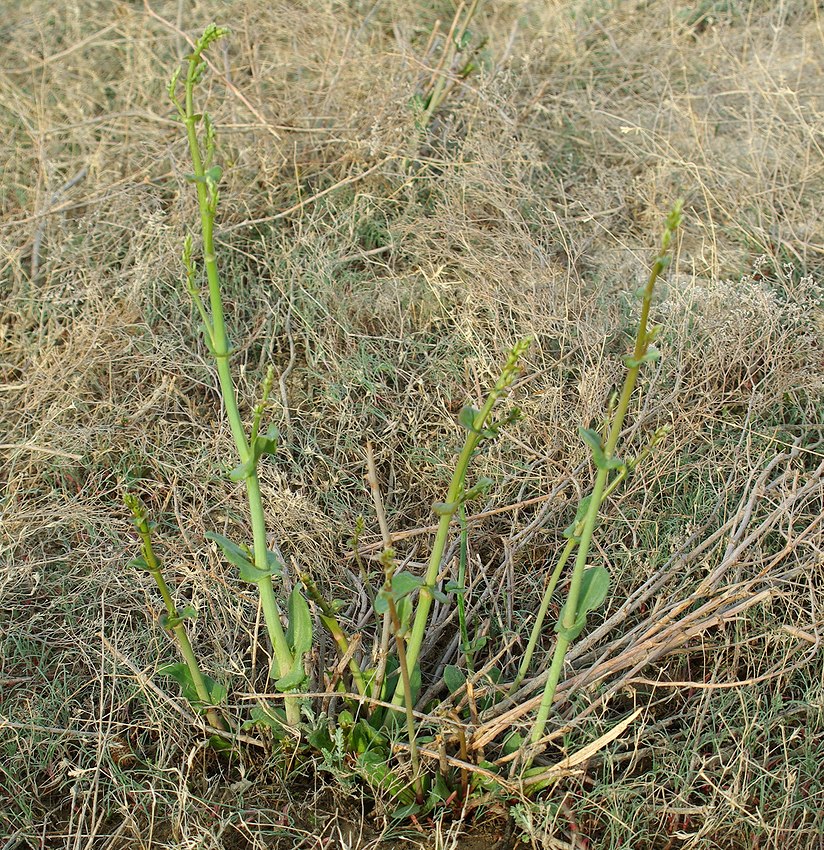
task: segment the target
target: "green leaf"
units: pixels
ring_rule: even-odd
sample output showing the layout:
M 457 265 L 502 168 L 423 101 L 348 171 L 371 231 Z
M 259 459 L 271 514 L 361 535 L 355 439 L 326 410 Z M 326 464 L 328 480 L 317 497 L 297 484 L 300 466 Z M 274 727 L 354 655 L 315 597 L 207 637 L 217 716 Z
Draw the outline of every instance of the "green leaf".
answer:
M 453 665 L 447 665 L 444 669 L 443 677 L 450 694 L 454 694 L 460 690 L 466 684 L 466 676 L 459 668 Z
M 579 524 L 584 518 L 588 511 L 592 496 L 591 493 L 581 499 L 577 509 L 575 518 L 571 524 L 563 531 L 563 536 L 568 539 L 575 537 L 575 530 Z
M 321 725 L 311 731 L 308 736 L 308 743 L 315 749 L 328 754 L 332 754 L 334 750 L 334 744 L 326 723 L 322 723 Z
M 138 556 L 128 561 L 127 566 L 131 568 L 137 569 L 143 571 L 152 571 L 148 564 L 143 556 Z
M 578 637 L 585 627 L 587 613 L 600 606 L 606 598 L 611 580 L 608 571 L 602 566 L 587 569 L 583 574 L 576 618 L 573 624 L 567 629 L 563 624 L 565 618 L 568 602 L 563 605 L 554 630 L 558 634 L 566 639 L 570 643 Z
M 243 723 L 242 728 L 246 730 L 256 727 L 271 729 L 275 733 L 275 737 L 279 739 L 285 737 L 286 715 L 282 709 L 270 709 L 260 705 L 254 705 L 249 712 L 249 719 Z
M 462 500 L 462 502 L 467 502 L 475 499 L 487 493 L 494 482 L 490 477 L 481 477 L 475 485 L 464 493 Z
M 565 639 L 568 643 L 572 643 L 578 637 L 585 627 L 586 621 L 586 613 L 581 613 L 570 627 L 564 627 L 562 620 L 562 616 L 564 612 L 564 608 L 562 608 L 561 615 L 559 615 L 559 619 L 554 628 L 554 630 L 557 634 Z
M 214 165 L 205 171 L 205 176 L 208 181 L 216 184 L 220 181 L 223 171 L 220 165 Z
M 250 583 L 257 583 L 269 576 L 282 574 L 280 570 L 273 570 L 270 563 L 270 568 L 266 569 L 261 569 L 251 562 L 247 562 L 239 566 L 239 573 L 241 580 Z
M 297 660 L 292 669 L 284 676 L 275 681 L 275 687 L 279 692 L 284 693 L 298 689 L 306 680 L 306 674 L 303 665 L 303 659 L 301 655 L 299 662 Z
M 442 591 L 435 587 L 433 587 L 428 589 L 429 592 L 434 599 L 441 603 L 445 603 L 448 602 L 448 595 Z
M 374 749 L 384 750 L 387 739 L 385 735 L 373 728 L 366 719 L 361 718 L 356 722 L 350 723 L 350 742 L 353 750 L 357 753 L 365 753 L 368 749 L 376 750 Z M 384 762 L 387 756 L 383 755 Z
M 405 635 L 413 612 L 413 596 L 407 595 L 397 601 L 397 612 L 401 625 L 401 636 Z
M 517 732 L 513 731 L 506 736 L 502 746 L 503 755 L 509 755 L 522 749 L 525 738 Z
M 586 429 L 580 426 L 578 429 L 581 439 L 589 446 L 593 453 L 597 451 L 603 453 L 603 446 L 601 436 L 598 432 L 593 429 Z
M 268 454 L 275 454 L 278 446 L 279 434 L 277 427 L 271 424 L 267 429 L 266 433 L 262 435 L 258 435 L 255 442 L 255 448 L 259 455 Z
M 453 39 L 455 45 L 458 51 L 460 52 L 464 51 L 471 41 L 473 36 L 472 32 L 468 29 L 460 35 L 456 34 Z
M 176 616 L 163 613 L 159 618 L 159 622 L 162 628 L 167 629 L 173 629 L 187 619 L 194 619 L 198 616 L 196 610 L 191 606 L 187 606 L 181 611 L 177 612 Z
M 250 477 L 254 471 L 254 466 L 248 460 L 247 462 L 239 464 L 230 471 L 229 476 L 232 481 L 240 481 Z
M 270 550 L 267 550 L 267 567 L 270 574 L 281 576 L 283 575 L 283 565 L 278 556 L 278 555 Z
M 598 469 L 612 470 L 621 468 L 624 462 L 616 456 L 607 458 L 605 453 L 600 434 L 596 431 L 592 429 L 586 429 L 578 427 L 579 434 L 585 443 L 590 447 L 593 457 L 593 461 Z
M 428 793 L 428 805 L 430 806 L 435 803 L 446 801 L 450 797 L 452 792 L 448 785 L 445 778 L 441 773 L 437 773 L 434 778 L 433 784 Z
M 400 571 L 392 576 L 390 589 L 382 587 L 375 599 L 375 612 L 382 615 L 389 609 L 388 600 L 392 599 L 398 606 L 398 617 L 403 621 L 400 605 L 409 595 L 424 585 L 424 579 L 404 571 Z
M 479 788 L 492 793 L 498 793 L 501 789 L 500 784 L 490 777 L 484 774 L 477 773 L 473 773 L 471 777 L 471 786 L 474 790 Z M 493 763 L 483 759 L 478 762 L 478 766 L 491 773 L 500 773 L 500 768 Z
M 401 804 L 410 804 L 414 802 L 414 792 L 407 782 L 401 779 L 388 768 L 388 755 L 382 748 L 378 750 L 368 750 L 359 754 L 356 760 L 356 768 L 361 776 L 374 788 L 396 796 Z
M 200 329 L 204 342 L 208 350 L 213 357 L 216 357 L 216 350 L 212 339 L 211 332 L 206 325 L 201 323 Z
M 389 598 L 384 588 L 382 588 L 376 596 L 373 607 L 376 614 L 381 615 L 385 614 L 389 609 L 388 599 Z
M 489 640 L 488 636 L 479 636 L 469 640 L 467 643 L 462 642 L 460 646 L 461 651 L 465 653 L 471 654 L 479 651 L 485 647 Z
M 610 583 L 610 575 L 607 569 L 601 566 L 597 566 L 586 570 L 582 576 L 579 610 L 591 611 L 601 606 L 607 597 Z
M 460 501 L 453 502 L 435 502 L 432 507 L 434 513 L 438 514 L 440 516 L 451 516 L 456 512 L 460 505 Z
M 202 713 L 206 706 L 200 699 L 189 666 L 182 662 L 166 664 L 158 669 L 158 674 L 171 676 L 180 684 L 182 696 L 197 710 Z M 201 673 L 210 700 L 208 705 L 218 705 L 226 699 L 227 692 L 225 687 L 207 675 Z
M 483 711 L 492 707 L 504 697 L 502 690 L 497 687 L 490 687 L 485 695 L 479 701 L 479 708 Z M 485 672 L 485 676 L 493 686 L 499 686 L 503 678 L 503 672 L 497 668 L 491 668 Z
M 288 643 L 293 654 L 293 665 L 290 671 L 275 682 L 275 687 L 282 693 L 300 688 L 307 679 L 304 664 L 304 655 L 311 650 L 313 629 L 311 613 L 307 602 L 297 586 L 291 593 L 287 604 L 288 616 L 288 623 L 286 637 Z
M 235 481 L 251 477 L 256 471 L 260 457 L 264 454 L 275 454 L 277 449 L 279 434 L 276 426 L 271 424 L 264 435 L 258 435 L 252 444 L 249 457 L 245 462 L 240 464 L 230 472 L 230 478 Z
M 276 575 L 282 575 L 283 567 L 275 553 L 267 550 L 267 568 L 260 568 L 254 564 L 254 555 L 249 548 L 244 546 L 239 546 L 216 532 L 206 532 L 205 537 L 218 545 L 229 562 L 238 567 L 240 572 L 240 577 L 244 582 L 257 583 L 267 576 Z
M 631 369 L 640 367 L 643 363 L 656 363 L 662 355 L 655 345 L 649 345 L 645 354 L 639 358 L 635 358 L 631 356 L 625 357 L 623 362 L 626 367 Z
M 296 658 L 300 655 L 301 665 L 303 655 L 312 650 L 313 634 L 312 618 L 308 603 L 298 587 L 295 587 L 291 593 L 287 604 L 288 616 L 288 625 L 286 635 L 287 640 Z
M 458 417 L 458 423 L 466 430 L 477 434 L 478 432 L 475 426 L 475 419 L 480 412 L 475 406 L 467 405 L 460 410 Z
M 232 750 L 232 743 L 219 735 L 211 735 L 208 739 L 209 748 L 217 752 L 224 752 Z
M 424 579 L 405 571 L 401 571 L 394 574 L 391 581 L 392 593 L 393 598 L 397 601 L 421 587 L 424 583 Z
M 205 534 L 206 539 L 215 542 L 219 547 L 228 561 L 234 565 L 241 568 L 245 566 L 254 566 L 251 559 L 252 555 L 251 550 L 245 546 L 239 546 L 224 536 L 215 532 L 209 531 Z
M 390 816 L 393 819 L 400 820 L 405 819 L 413 815 L 418 815 L 422 810 L 422 806 L 415 802 L 414 802 L 401 806 L 393 811 Z

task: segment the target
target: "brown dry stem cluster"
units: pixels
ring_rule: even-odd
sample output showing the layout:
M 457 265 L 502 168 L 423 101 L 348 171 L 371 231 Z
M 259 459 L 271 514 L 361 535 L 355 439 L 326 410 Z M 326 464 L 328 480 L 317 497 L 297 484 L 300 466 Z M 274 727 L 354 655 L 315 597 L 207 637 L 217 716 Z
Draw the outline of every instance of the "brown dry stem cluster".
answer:
M 234 450 L 179 265 L 183 235 L 197 214 L 185 182 L 186 148 L 164 89 L 171 68 L 208 21 L 229 24 L 233 34 L 214 52 L 206 89 L 223 167 L 219 242 L 239 393 L 247 417 L 266 366 L 273 363 L 282 450 L 260 467 L 269 525 L 292 570 L 309 570 L 328 596 L 351 600 L 343 618 L 355 630 L 366 609 L 347 544 L 359 514 L 366 516 L 365 557 L 381 544 L 365 474 L 365 442 L 372 441 L 396 549 L 412 571 L 428 558 L 432 503 L 442 498 L 459 438 L 455 414 L 483 394 L 515 339 L 536 338 L 513 396 L 525 414 L 473 467 L 497 482 L 470 522 L 470 617 L 506 650 L 497 663 L 517 665 L 548 570 L 591 474 L 577 425 L 598 427 L 635 325 L 633 292 L 644 279 L 662 221 L 675 198 L 684 194 L 686 227 L 655 309 L 663 358 L 647 375 L 624 439 L 637 452 L 658 426 L 671 433 L 608 504 L 592 554 L 613 574 L 615 595 L 571 652 L 546 755 L 559 780 L 543 801 L 514 803 L 509 834 L 545 848 L 809 848 L 821 846 L 824 746 L 822 503 L 822 271 L 824 267 L 824 15 L 814 1 L 516 0 L 482 3 L 475 21 L 479 71 L 463 79 L 450 70 L 446 98 L 425 133 L 417 127 L 413 97 L 429 85 L 455 7 L 445 2 L 128 2 L 5 3 L 0 78 L 0 477 L 0 836 L 0 849 L 366 847 L 400 833 L 378 804 L 370 813 L 355 778 L 297 766 L 279 749 L 250 746 L 228 766 L 204 747 L 199 723 L 155 668 L 175 651 L 154 620 L 160 605 L 150 581 L 125 569 L 136 546 L 120 494 L 133 486 L 158 520 L 156 541 L 179 599 L 200 611 L 191 632 L 206 671 L 231 687 L 230 714 L 244 717 L 264 681 L 267 656 L 254 595 L 203 539 L 207 530 L 248 538 L 242 494 L 226 480 Z M 508 728 L 525 728 L 543 685 L 539 674 L 473 726 L 472 747 L 490 747 Z M 471 846 L 458 823 L 439 822 L 410 839 L 426 847 Z M 437 609 L 428 648 L 448 658 L 456 621 Z M 473 817 L 478 831 L 497 804 L 486 800 Z M 538 672 L 552 651 L 549 634 L 538 652 Z

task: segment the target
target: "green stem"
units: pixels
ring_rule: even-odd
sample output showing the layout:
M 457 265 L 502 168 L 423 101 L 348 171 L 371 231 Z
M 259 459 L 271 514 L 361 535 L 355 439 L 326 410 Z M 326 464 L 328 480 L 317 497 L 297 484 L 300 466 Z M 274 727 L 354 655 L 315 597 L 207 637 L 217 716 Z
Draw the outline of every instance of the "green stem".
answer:
M 451 521 L 460 506 L 464 493 L 467 469 L 476 449 L 483 438 L 491 412 L 497 400 L 505 393 L 516 377 L 520 359 L 531 343 L 531 337 L 517 342 L 510 352 L 501 374 L 482 407 L 475 415 L 461 451 L 452 477 L 445 504 L 442 509 L 428 567 L 418 597 L 413 624 L 406 650 L 411 670 L 417 662 L 424 636 L 429 613 L 434 598 L 432 592 L 438 577 L 448 537 Z M 404 699 L 405 687 L 400 681 L 393 698 L 393 704 L 401 705 Z
M 320 610 L 320 619 L 326 627 L 335 643 L 342 658 L 347 656 L 351 644 L 337 618 L 335 610 L 328 602 L 320 591 L 311 575 L 306 572 L 300 572 L 299 577 L 309 597 L 313 600 Z M 367 694 L 367 687 L 362 672 L 355 659 L 351 658 L 348 665 L 359 694 L 363 696 Z
M 469 26 L 479 6 L 480 0 L 472 0 L 471 5 L 459 27 L 454 19 L 451 31 L 451 37 L 445 49 L 437 76 L 427 101 L 427 106 L 421 122 L 423 127 L 428 127 L 435 112 L 442 102 L 444 98 L 448 75 L 455 57 L 460 51 L 458 45 L 462 43 Z
M 572 536 L 568 541 L 550 578 L 543 595 L 523 658 L 513 682 L 510 687 L 508 694 L 510 697 L 519 688 L 528 670 L 533 655 L 542 631 L 544 621 L 554 592 L 562 572 L 576 544 L 576 540 Z
M 192 162 L 200 214 L 204 261 L 208 283 L 211 314 L 211 324 L 206 326 L 210 347 L 215 360 L 221 395 L 241 463 L 246 463 L 252 454 L 238 406 L 234 384 L 229 364 L 230 349 L 226 327 L 214 241 L 214 225 L 217 189 L 213 182 L 207 180 L 197 133 L 197 124 L 200 119 L 194 109 L 194 90 L 201 61 L 202 48 L 198 47 L 189 58 L 185 89 L 185 112 L 184 119 Z M 266 626 L 274 652 L 278 678 L 286 675 L 293 666 L 293 658 L 280 619 L 271 576 L 268 572 L 268 560 L 265 518 L 256 468 L 245 478 L 252 528 L 255 566 L 268 573 L 257 582 Z M 294 700 L 286 700 L 287 721 L 294 725 L 300 720 L 299 706 Z
M 545 589 L 519 670 L 508 692 L 509 697 L 513 695 L 520 686 L 527 673 L 538 642 L 552 597 L 563 570 L 584 529 L 584 519 L 575 525 Z M 668 429 L 662 428 L 657 430 L 650 442 L 638 456 L 621 468 L 605 489 L 602 500 L 602 504 L 625 479 L 631 470 L 648 455 L 650 451 Z
M 642 363 L 648 352 L 653 335 L 648 329 L 648 322 L 655 283 L 670 261 L 667 254 L 672 237 L 680 222 L 680 202 L 674 208 L 668 217 L 660 252 L 655 261 L 643 292 L 641 313 L 633 353 L 628 361 L 628 370 L 603 451 L 606 461 L 610 460 L 614 455 Z M 578 619 L 578 609 L 581 586 L 594 530 L 598 517 L 600 507 L 605 497 L 609 469 L 604 465 L 599 467 L 579 541 L 579 545 L 561 625 L 565 631 L 572 629 Z M 531 735 L 531 744 L 536 744 L 543 736 L 546 723 L 554 698 L 569 643 L 560 633 L 557 640 L 547 681 Z
M 152 576 L 163 600 L 169 618 L 178 622 L 171 630 L 175 638 L 182 656 L 189 670 L 198 698 L 203 705 L 209 706 L 211 698 L 185 627 L 179 620 L 179 614 L 163 575 L 160 562 L 154 553 L 148 519 L 145 509 L 137 498 L 130 494 L 125 494 L 124 501 L 131 511 L 141 540 L 141 548 L 146 567 Z M 220 730 L 227 729 L 215 707 L 208 707 L 206 711 L 208 720 L 213 727 Z
M 480 433 L 484 427 L 498 396 L 492 391 L 473 422 L 473 430 L 468 433 L 452 477 L 445 504 L 455 506 L 450 510 L 445 510 L 441 514 L 428 566 L 416 605 L 415 617 L 406 651 L 407 658 L 412 667 L 417 662 L 433 600 L 431 589 L 435 586 L 447 541 L 451 522 L 463 493 L 466 474 L 469 463 L 480 440 Z M 393 699 L 394 704 L 401 705 L 404 699 L 405 685 L 400 682 Z
M 468 531 L 464 506 L 461 505 L 459 511 L 459 519 L 461 530 L 458 583 L 458 589 L 456 590 L 460 637 L 468 678 L 474 673 L 474 652 L 470 647 L 469 634 L 465 608 L 466 580 L 466 572 L 468 557 Z
M 228 342 L 214 242 L 214 212 L 211 207 L 196 127 L 198 119 L 194 107 L 194 92 L 195 76 L 200 60 L 200 53 L 195 53 L 190 57 L 185 89 L 185 123 L 192 162 L 200 213 L 204 258 L 208 283 L 212 323 L 210 340 L 217 367 L 220 388 L 231 430 L 242 462 L 248 459 L 250 451 L 237 403 L 234 386 L 228 362 L 230 352 Z
M 400 677 L 403 687 L 405 713 L 413 776 L 413 786 L 417 803 L 423 803 L 423 793 L 416 739 L 416 733 L 411 693 L 410 669 L 404 639 L 401 633 L 402 628 L 396 605 L 391 595 L 391 581 L 394 565 L 387 562 L 385 587 L 387 592 L 388 612 L 391 622 L 397 649 Z
M 200 701 L 208 706 L 211 700 L 206 684 L 201 672 L 194 652 L 184 625 L 180 623 L 172 629 L 177 640 L 181 654 L 189 670 Z M 226 730 L 225 724 L 214 707 L 207 707 L 206 712 L 208 720 L 213 727 L 220 730 Z M 177 612 L 169 612 L 171 617 L 177 617 Z

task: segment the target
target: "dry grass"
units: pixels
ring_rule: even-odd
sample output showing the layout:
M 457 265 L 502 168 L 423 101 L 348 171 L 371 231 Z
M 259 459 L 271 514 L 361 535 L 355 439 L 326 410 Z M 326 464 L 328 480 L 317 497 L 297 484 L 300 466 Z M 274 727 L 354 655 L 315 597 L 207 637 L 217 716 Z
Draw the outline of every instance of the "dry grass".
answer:
M 821 845 L 824 677 L 822 662 L 822 309 L 824 156 L 824 20 L 813 0 L 662 2 L 507 0 L 483 5 L 475 28 L 489 37 L 484 72 L 456 85 L 419 152 L 411 102 L 438 59 L 426 50 L 436 19 L 451 19 L 450 3 L 203 1 L 181 23 L 191 35 L 213 18 L 234 28 L 208 85 L 227 175 L 220 237 L 242 398 L 249 404 L 267 363 L 278 369 L 283 450 L 261 470 L 270 526 L 291 561 L 311 569 L 334 596 L 351 596 L 346 544 L 358 514 L 372 515 L 364 479 L 364 437 L 374 440 L 393 530 L 426 527 L 448 477 L 458 408 L 485 387 L 512 341 L 528 332 L 537 337 L 516 394 L 527 415 L 480 463 L 497 482 L 487 509 L 515 506 L 472 523 L 473 595 L 494 633 L 510 638 L 527 628 L 546 567 L 570 518 L 569 502 L 590 480 L 576 425 L 599 421 L 632 326 L 631 300 L 668 206 L 685 193 L 687 226 L 659 311 L 664 358 L 651 375 L 627 437 L 637 448 L 651 429 L 668 422 L 673 433 L 609 508 L 597 548 L 620 588 L 602 623 L 577 645 L 561 711 L 557 757 L 595 741 L 636 705 L 645 711 L 623 736 L 565 777 L 545 802 L 515 808 L 516 831 L 542 847 L 657 848 L 810 848 Z M 174 653 L 152 619 L 158 604 L 150 585 L 124 570 L 133 547 L 119 494 L 127 482 L 142 492 L 160 521 L 157 538 L 180 593 L 201 611 L 193 634 L 208 672 L 228 680 L 241 716 L 264 668 L 254 599 L 204 543 L 203 533 L 245 523 L 241 493 L 224 482 L 233 447 L 180 277 L 181 236 L 196 210 L 183 181 L 185 147 L 164 95 L 165 81 L 184 39 L 137 3 L 33 1 L 4 8 L 0 112 L 4 169 L 0 188 L 3 470 L 0 656 L 0 831 L 10 839 L 1 848 L 215 848 L 367 845 L 394 834 L 377 809 L 369 818 L 322 774 L 296 775 L 287 754 L 249 750 L 228 766 L 217 763 L 155 667 Z M 508 715 L 488 715 L 480 738 L 522 721 L 539 676 Z M 440 824 L 423 843 L 444 847 L 462 843 L 458 828 Z M 429 539 L 423 532 L 406 537 L 402 554 L 424 559 Z M 151 8 L 172 23 L 186 4 L 157 0 Z M 422 162 L 413 178 L 402 167 L 409 156 Z

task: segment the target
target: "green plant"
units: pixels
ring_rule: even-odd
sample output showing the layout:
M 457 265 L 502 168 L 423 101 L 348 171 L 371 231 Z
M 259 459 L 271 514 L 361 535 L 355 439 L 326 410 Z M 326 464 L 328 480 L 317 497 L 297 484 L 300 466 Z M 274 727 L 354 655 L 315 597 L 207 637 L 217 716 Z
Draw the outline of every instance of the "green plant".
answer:
M 601 606 L 607 597 L 610 581 L 609 572 L 602 566 L 587 567 L 590 548 L 601 505 L 614 486 L 626 476 L 630 466 L 615 454 L 630 402 L 642 365 L 659 360 L 660 354 L 652 344 L 661 326 L 649 327 L 649 317 L 655 284 L 670 262 L 669 250 L 673 237 L 681 222 L 681 205 L 679 201 L 668 216 L 659 253 L 654 262 L 646 285 L 641 292 L 641 312 L 633 352 L 624 361 L 627 371 L 621 393 L 612 403 L 605 427 L 606 437 L 591 429 L 579 428 L 580 436 L 590 449 L 597 472 L 592 492 L 581 501 L 575 520 L 567 530 L 568 542 L 546 590 L 553 589 L 558 577 L 574 546 L 578 547 L 567 596 L 555 626 L 556 643 L 548 678 L 531 734 L 531 742 L 534 746 L 542 739 L 568 647 L 585 628 L 587 614 Z M 539 622 L 543 621 L 548 596 L 545 592 L 540 611 Z M 612 484 L 608 478 L 614 473 Z
M 463 80 L 470 76 L 478 68 L 478 55 L 486 43 L 484 38 L 475 45 L 469 27 L 480 6 L 480 0 L 471 0 L 467 9 L 465 2 L 458 4 L 445 40 L 443 51 L 423 93 L 417 96 L 416 102 L 421 112 L 419 124 L 422 128 L 427 128 L 431 124 L 434 114 L 443 103 L 454 84 L 450 84 L 450 74 L 454 74 L 457 79 Z M 436 39 L 438 25 L 430 36 L 430 44 Z
M 501 428 L 517 420 L 521 413 L 516 407 L 503 417 L 493 422 L 489 421 L 495 404 L 507 391 L 517 375 L 520 360 L 532 341 L 528 337 L 514 346 L 496 383 L 479 410 L 471 406 L 463 407 L 457 420 L 467 433 L 451 481 L 445 502 L 437 503 L 432 507 L 439 516 L 439 522 L 426 573 L 422 580 L 410 581 L 405 593 L 411 592 L 413 583 L 419 587 L 418 599 L 407 647 L 407 655 L 410 665 L 414 665 L 418 658 L 431 605 L 435 598 L 440 598 L 435 584 L 440 571 L 452 519 L 462 506 L 485 493 L 493 482 L 487 478 L 483 478 L 470 488 L 465 487 L 469 464 L 483 442 L 497 436 Z M 403 688 L 401 684 L 394 697 L 394 702 L 399 705 L 403 699 Z
M 276 688 L 284 693 L 295 692 L 304 683 L 303 653 L 311 647 L 311 619 L 306 601 L 299 591 L 292 592 L 289 602 L 289 630 L 283 629 L 272 580 L 281 576 L 283 567 L 277 555 L 268 549 L 265 518 L 257 470 L 261 456 L 275 452 L 278 432 L 272 425 L 261 434 L 261 423 L 272 382 L 271 370 L 264 381 L 261 399 L 254 410 L 251 432 L 248 436 L 239 411 L 229 362 L 231 350 L 225 322 L 214 238 L 214 230 L 222 168 L 215 163 L 215 132 L 208 113 L 195 111 L 194 91 L 206 67 L 202 54 L 213 43 L 227 34 L 228 30 L 211 24 L 204 32 L 187 58 L 182 101 L 177 97 L 181 66 L 176 70 L 169 84 L 168 93 L 186 130 L 193 170 L 186 179 L 195 185 L 199 205 L 203 260 L 208 284 L 209 310 L 205 306 L 198 284 L 191 234 L 184 241 L 183 261 L 186 269 L 188 290 L 201 318 L 203 338 L 215 362 L 220 390 L 240 461 L 230 474 L 232 480 L 243 482 L 246 488 L 253 535 L 253 547 L 239 546 L 216 532 L 208 535 L 222 550 L 226 558 L 239 569 L 241 579 L 257 586 L 268 632 L 274 653 L 273 670 Z M 299 722 L 300 710 L 297 701 L 286 699 L 286 721 L 293 726 Z
M 188 606 L 178 611 L 163 575 L 161 564 L 154 552 L 151 539 L 152 525 L 149 520 L 144 506 L 136 496 L 127 492 L 124 496 L 124 502 L 132 514 L 134 523 L 141 540 L 141 555 L 131 561 L 130 566 L 150 573 L 156 584 L 166 607 L 166 612 L 159 617 L 160 626 L 170 631 L 177 643 L 185 663 L 166 664 L 157 671 L 161 674 L 171 675 L 179 684 L 184 698 L 198 710 L 205 712 L 210 724 L 217 729 L 224 730 L 226 726 L 215 707 L 226 699 L 226 688 L 201 671 L 186 630 L 185 621 L 196 616 L 195 608 Z
M 285 712 L 262 703 L 253 708 L 243 728 L 267 726 L 283 737 L 285 725 L 297 731 L 303 718 L 308 721 L 307 745 L 332 772 L 349 768 L 374 790 L 395 800 L 397 817 L 427 812 L 449 799 L 465 800 L 474 788 L 498 792 L 508 784 L 499 776 L 501 765 L 486 761 L 482 750 L 473 751 L 463 727 L 505 694 L 504 672 L 495 666 L 487 635 L 476 630 L 467 613 L 468 504 L 487 493 L 494 481 L 485 477 L 467 484 L 471 461 L 522 414 L 514 406 L 497 415 L 496 409 L 511 390 L 531 341 L 523 338 L 511 348 L 499 376 L 479 408 L 464 405 L 457 418 L 465 433 L 444 501 L 432 505 L 438 521 L 427 565 L 422 577 L 398 566 L 371 448 L 367 446 L 368 478 L 383 544 L 379 572 L 371 573 L 360 556 L 359 541 L 365 523 L 359 518 L 352 542 L 359 575 L 372 608 L 373 649 L 360 655 L 364 631 L 350 637 L 340 615 L 344 603 L 327 600 L 308 568 L 301 571 L 283 612 L 278 608 L 274 589 L 284 570 L 277 553 L 268 550 L 258 471 L 261 458 L 277 449 L 278 434 L 274 426 L 261 430 L 274 372 L 269 368 L 247 432 L 240 414 L 230 366 L 231 349 L 225 322 L 214 236 L 221 169 L 215 162 L 215 130 L 207 113 L 195 111 L 194 92 L 205 68 L 203 52 L 227 31 L 213 25 L 207 28 L 188 58 L 180 99 L 181 69 L 177 69 L 168 91 L 186 131 L 194 171 L 186 177 L 195 187 L 199 204 L 202 259 L 208 287 L 208 306 L 201 295 L 192 234 L 185 236 L 183 255 L 187 288 L 201 319 L 203 338 L 215 362 L 220 390 L 240 461 L 229 476 L 246 486 L 253 537 L 251 548 L 213 532 L 207 533 L 244 580 L 257 586 L 274 655 L 271 674 L 276 688 L 285 697 Z M 655 282 L 667 266 L 670 243 L 681 218 L 678 205 L 667 220 L 662 246 L 642 295 L 641 317 L 622 392 L 613 399 L 601 432 L 582 427 L 579 434 L 590 449 L 597 472 L 592 492 L 581 501 L 575 518 L 566 531 L 567 542 L 548 581 L 524 657 L 508 689 L 513 696 L 529 670 L 554 590 L 576 546 L 578 551 L 571 574 L 569 592 L 555 627 L 557 637 L 549 678 L 532 731 L 524 766 L 527 770 L 540 744 L 567 649 L 585 627 L 587 613 L 604 603 L 610 580 L 605 567 L 586 567 L 600 507 L 663 436 L 661 428 L 635 458 L 623 461 L 616 456 L 617 444 L 641 366 L 659 356 L 652 343 L 659 329 L 647 327 Z M 208 711 L 213 724 L 218 725 L 214 706 L 226 694 L 199 671 L 182 623 L 193 611 L 176 612 L 153 553 L 145 513 L 134 497 L 127 497 L 143 540 L 142 565 L 154 575 L 169 612 L 164 622 L 176 636 L 186 663 L 165 669 L 179 680 L 188 699 Z M 432 686 L 449 691 L 446 712 L 437 713 L 434 704 L 419 706 L 424 672 L 430 673 L 436 662 L 421 655 L 434 601 L 454 605 L 459 633 L 457 656 L 443 666 L 441 679 Z M 326 689 L 340 707 L 329 714 L 317 713 L 308 701 L 296 699 L 305 688 L 304 656 L 314 647 L 309 599 L 333 642 L 339 658 Z M 499 747 L 505 758 L 514 757 L 524 741 L 509 729 Z M 447 561 L 447 547 L 455 524 L 459 530 L 457 571 Z M 435 759 L 438 768 L 427 770 L 423 759 Z M 530 773 L 533 790 L 545 783 Z M 446 741 L 459 755 L 450 761 Z M 398 752 L 408 753 L 408 765 L 398 759 Z M 476 698 L 476 686 L 483 684 L 485 692 Z

